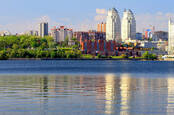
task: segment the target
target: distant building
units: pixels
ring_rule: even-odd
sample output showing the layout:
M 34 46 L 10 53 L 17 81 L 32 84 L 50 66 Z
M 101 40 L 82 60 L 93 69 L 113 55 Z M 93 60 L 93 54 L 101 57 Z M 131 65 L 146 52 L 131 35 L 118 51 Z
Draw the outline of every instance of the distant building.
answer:
M 142 40 L 143 38 L 143 37 L 142 33 L 136 33 L 136 40 Z
M 168 25 L 168 32 L 169 36 L 168 41 L 168 53 L 169 55 L 173 55 L 174 53 L 174 23 L 170 18 Z
M 39 36 L 39 32 L 34 30 L 31 30 L 25 33 L 28 35 L 35 36 Z
M 81 41 L 80 44 L 82 53 L 87 54 L 98 55 L 98 54 L 102 55 L 111 56 L 119 56 L 123 54 L 127 55 L 128 56 L 132 56 L 136 57 L 137 56 L 141 56 L 140 50 L 132 47 L 122 47 L 121 43 L 119 43 L 115 41 L 99 40 L 84 40 L 86 41 L 79 40 Z
M 39 24 L 39 36 L 44 37 L 44 36 L 48 36 L 48 23 L 47 22 L 43 22 Z
M 157 49 L 161 50 L 162 51 L 167 51 L 166 48 L 168 45 L 168 41 L 164 41 L 160 40 L 156 42 L 159 43 L 157 45 Z
M 147 29 L 145 32 L 145 34 L 144 38 L 147 39 L 153 38 L 153 34 L 151 29 Z
M 101 22 L 103 23 L 98 24 L 97 28 L 97 32 L 106 32 L 106 23 Z
M 140 47 L 145 48 L 157 48 L 157 44 L 159 44 L 157 42 L 145 41 L 141 41 L 140 43 Z
M 106 39 L 107 41 L 114 40 L 117 42 L 121 42 L 121 26 L 120 17 L 117 10 L 114 8 L 113 8 L 109 10 L 108 13 L 106 24 Z
M 81 38 L 82 41 L 89 40 L 106 40 L 106 33 L 104 32 L 96 32 L 90 31 L 88 32 L 74 32 L 74 35 L 73 35 L 76 39 L 77 37 L 77 39 L 79 42 Z
M 122 41 L 129 40 L 135 40 L 136 38 L 136 22 L 133 12 L 130 10 L 125 10 L 123 14 L 122 22 L 121 29 L 122 30 L 121 33 L 122 37 Z
M 151 26 L 143 30 L 143 38 L 146 39 L 152 39 L 155 31 L 155 26 L 149 25 Z
M 8 36 L 12 34 L 8 31 L 1 31 L 0 34 L 0 36 Z
M 168 41 L 168 32 L 162 31 L 156 31 L 155 33 L 154 31 L 153 38 L 152 37 L 153 41 L 157 41 L 161 40 L 164 41 Z
M 65 40 L 67 37 L 70 42 L 73 36 L 73 32 L 72 29 L 68 29 L 63 26 L 60 26 L 60 28 L 53 27 L 55 28 L 51 29 L 51 35 L 54 39 L 55 42 L 60 42 L 65 41 Z

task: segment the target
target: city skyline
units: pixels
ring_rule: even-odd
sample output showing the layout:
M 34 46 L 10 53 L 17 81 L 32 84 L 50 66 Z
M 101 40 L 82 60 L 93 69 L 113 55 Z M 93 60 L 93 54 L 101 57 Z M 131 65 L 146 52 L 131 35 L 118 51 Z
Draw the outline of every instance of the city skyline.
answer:
M 6 5 L 4 5 L 0 8 L 2 12 L 0 20 L 0 30 L 8 30 L 14 33 L 18 33 L 32 29 L 36 28 L 38 23 L 40 22 L 41 18 L 45 17 L 51 27 L 56 26 L 64 25 L 77 30 L 81 30 L 96 29 L 96 24 L 104 20 L 109 9 L 109 8 L 116 7 L 121 17 L 123 12 L 125 8 L 130 9 L 135 13 L 135 17 L 137 21 L 137 32 L 141 32 L 143 28 L 147 28 L 150 25 L 155 25 L 157 30 L 163 30 L 167 31 L 168 19 L 170 17 L 174 17 L 174 10 L 172 7 L 173 1 L 158 1 L 156 0 L 152 1 L 148 0 L 139 2 L 138 0 L 134 0 L 130 1 L 126 0 L 118 1 L 109 0 L 109 1 L 100 0 L 92 1 L 93 0 L 84 1 L 84 4 L 81 4 L 80 0 L 70 1 L 68 5 L 65 1 L 58 1 L 54 0 L 50 1 L 43 1 L 39 0 L 35 1 L 31 0 L 32 1 L 28 1 L 16 0 L 19 2 L 6 0 L 1 2 L 1 3 Z M 167 7 L 164 5 L 163 4 L 167 4 Z

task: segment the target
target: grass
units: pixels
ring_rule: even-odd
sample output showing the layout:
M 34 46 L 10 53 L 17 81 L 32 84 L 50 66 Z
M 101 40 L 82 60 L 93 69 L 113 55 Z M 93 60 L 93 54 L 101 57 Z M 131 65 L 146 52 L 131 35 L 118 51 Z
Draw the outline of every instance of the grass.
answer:
M 129 59 L 145 59 L 142 57 L 138 57 L 132 58 L 134 57 L 129 57 Z
M 82 56 L 81 57 L 82 59 L 100 59 L 100 58 L 98 58 L 98 56 L 94 56 L 89 54 L 82 54 Z M 126 59 L 126 58 L 123 57 L 123 56 L 110 56 L 111 57 L 111 59 Z M 135 58 L 132 57 L 127 58 L 127 59 L 144 59 L 143 57 L 135 57 Z M 109 58 L 109 57 L 108 57 Z M 102 59 L 102 58 L 101 59 Z
M 95 56 L 88 54 L 83 54 L 81 57 L 85 59 L 91 59 Z
M 121 56 L 111 56 L 113 60 L 114 59 L 123 59 L 123 57 Z

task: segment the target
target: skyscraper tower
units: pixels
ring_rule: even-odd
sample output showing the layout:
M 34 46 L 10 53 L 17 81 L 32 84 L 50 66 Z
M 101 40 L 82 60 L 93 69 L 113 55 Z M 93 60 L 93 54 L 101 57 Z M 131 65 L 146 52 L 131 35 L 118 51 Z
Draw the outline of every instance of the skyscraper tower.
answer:
M 122 22 L 121 29 L 122 41 L 129 40 L 135 40 L 136 38 L 136 22 L 133 12 L 130 10 L 125 10 L 123 14 Z
M 170 55 L 174 55 L 174 23 L 170 18 L 168 25 L 168 54 Z
M 43 22 L 39 24 L 39 36 L 44 37 L 44 36 L 48 36 L 48 23 L 47 22 Z
M 115 40 L 117 42 L 121 42 L 121 25 L 120 18 L 118 12 L 115 8 L 113 8 L 109 10 L 108 13 L 108 14 L 106 22 L 106 39 L 107 41 L 111 40 Z

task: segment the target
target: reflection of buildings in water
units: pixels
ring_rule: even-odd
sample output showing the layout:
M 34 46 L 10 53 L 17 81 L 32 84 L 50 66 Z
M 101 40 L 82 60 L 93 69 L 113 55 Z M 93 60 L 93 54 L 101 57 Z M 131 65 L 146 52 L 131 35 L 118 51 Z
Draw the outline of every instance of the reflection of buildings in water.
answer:
M 131 79 L 128 74 L 123 74 L 120 79 L 121 79 L 120 84 L 120 88 L 121 94 L 120 92 L 121 96 L 121 104 L 120 115 L 130 115 L 129 111 L 130 107 L 129 108 L 130 104 L 129 106 L 130 102 L 130 97 L 131 83 Z
M 174 78 L 168 78 L 168 83 L 167 81 L 168 85 L 168 100 L 167 111 L 168 115 L 173 115 L 174 111 Z
M 108 114 L 113 114 L 114 110 L 114 106 L 113 103 L 114 105 L 115 95 L 115 90 L 114 92 L 115 88 L 115 78 L 114 80 L 115 76 L 111 74 L 107 74 L 105 77 L 105 83 L 106 81 L 105 88 L 105 93 L 106 91 L 105 96 L 106 100 L 105 105 L 105 113 Z
M 105 86 L 105 92 L 106 92 L 105 96 L 106 100 L 105 105 L 105 113 L 109 115 L 119 111 L 120 113 L 120 115 L 130 115 L 130 111 L 129 113 L 130 108 L 130 104 L 131 96 L 130 92 L 137 89 L 133 89 L 136 87 L 136 80 L 135 80 L 129 77 L 131 76 L 127 74 L 124 74 L 119 77 L 115 77 L 114 75 L 110 74 L 109 74 L 105 76 L 106 85 Z M 116 108 L 116 104 L 120 105 L 118 106 Z M 120 106 L 120 109 L 119 107 Z

